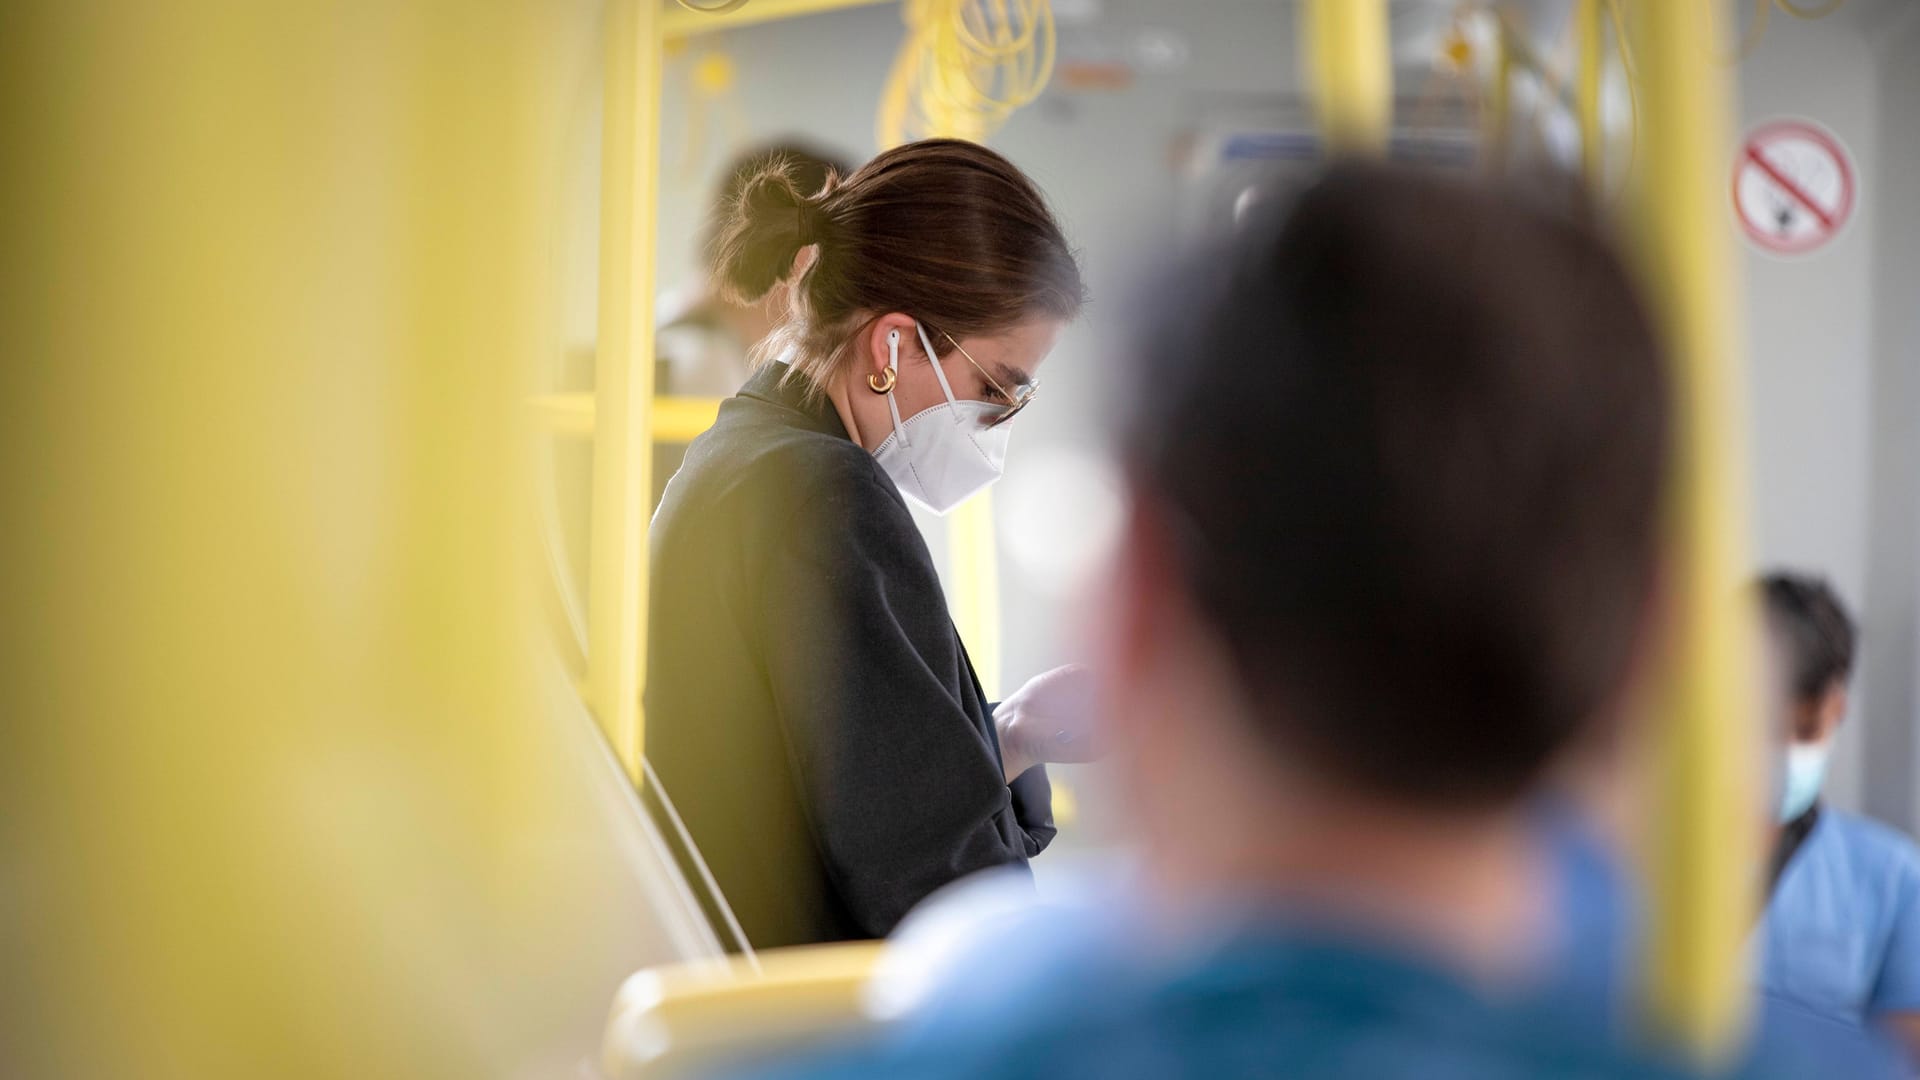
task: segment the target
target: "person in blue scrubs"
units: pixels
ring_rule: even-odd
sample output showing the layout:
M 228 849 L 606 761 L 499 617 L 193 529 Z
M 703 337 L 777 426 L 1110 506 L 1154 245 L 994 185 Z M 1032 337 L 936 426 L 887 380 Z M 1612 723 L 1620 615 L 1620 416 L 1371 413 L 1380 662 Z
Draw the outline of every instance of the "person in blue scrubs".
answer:
M 1602 1009 L 1570 1007 L 1555 995 L 1559 867 L 1534 810 L 1563 755 L 1623 711 L 1655 619 L 1661 508 L 1671 445 L 1669 388 L 1650 322 L 1616 256 L 1590 225 L 1525 194 L 1378 165 L 1342 164 L 1315 182 L 1280 220 L 1259 222 L 1176 272 L 1116 369 L 1129 509 L 1098 613 L 1099 733 L 1138 846 L 1139 871 L 1103 903 L 1039 917 L 968 950 L 977 974 L 963 996 L 935 997 L 876 1036 L 785 1062 L 736 1062 L 740 1075 L 789 1078 L 944 1077 L 1146 1078 L 1284 1076 L 1339 1080 L 1668 1077 L 1691 1073 L 1622 1043 Z M 1823 1075 L 1769 1060 L 1764 1075 Z
M 1920 1062 L 1920 848 L 1896 829 L 1827 805 L 1819 798 L 1833 741 L 1845 715 L 1857 636 L 1855 624 L 1831 588 L 1816 577 L 1774 572 L 1760 581 L 1775 671 L 1775 729 L 1783 735 L 1778 832 L 1771 890 L 1761 930 L 1760 984 L 1770 999 L 1836 1021 L 1880 1026 L 1897 1036 Z

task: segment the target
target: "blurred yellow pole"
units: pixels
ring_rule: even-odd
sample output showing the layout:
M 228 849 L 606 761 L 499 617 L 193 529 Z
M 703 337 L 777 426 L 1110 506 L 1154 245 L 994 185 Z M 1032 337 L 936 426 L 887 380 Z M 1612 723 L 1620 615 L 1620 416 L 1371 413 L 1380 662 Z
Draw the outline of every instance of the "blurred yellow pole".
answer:
M 9 1077 L 235 1078 L 573 1076 L 594 1045 L 611 982 L 604 957 L 634 911 L 592 915 L 608 869 L 576 875 L 577 820 L 554 814 L 582 785 L 538 682 L 530 614 L 525 400 L 538 363 L 565 345 L 552 268 L 574 186 L 563 152 L 600 42 L 595 0 L 173 0 L 163 5 L 14 0 L 0 44 L 0 409 L 0 481 L 8 517 L 0 536 L 0 744 L 0 1072 Z
M 1385 154 L 1392 120 L 1392 83 L 1386 0 L 1304 0 L 1299 11 L 1304 24 L 1301 35 L 1320 127 L 1331 151 Z
M 951 514 L 949 529 L 949 565 L 952 588 L 950 603 L 953 618 L 983 688 L 990 700 L 1001 695 L 1001 651 L 999 598 L 993 504 L 991 492 L 985 492 L 964 503 Z
M 1581 139 L 1582 172 L 1590 190 L 1597 196 L 1605 186 L 1604 136 L 1601 108 L 1601 94 L 1605 29 L 1602 0 L 1578 0 L 1575 12 L 1575 29 L 1578 52 L 1576 79 L 1576 103 Z
M 588 679 L 591 707 L 630 777 L 639 783 L 646 642 L 647 555 L 645 539 L 650 492 L 655 217 L 657 213 L 660 77 L 659 0 L 611 0 L 607 5 L 600 237 L 600 280 L 595 375 L 595 421 L 588 627 Z
M 1510 152 L 1511 134 L 1511 106 L 1514 51 L 1513 31 L 1505 15 L 1497 12 L 1494 21 L 1494 60 L 1492 80 L 1486 113 L 1487 169 L 1498 174 L 1505 170 Z
M 1760 726 L 1753 673 L 1756 630 L 1748 603 L 1747 505 L 1743 382 L 1737 334 L 1738 291 L 1725 214 L 1731 112 L 1729 69 L 1710 60 L 1720 52 L 1720 5 L 1635 0 L 1629 25 L 1641 88 L 1643 157 L 1632 191 L 1633 227 L 1649 296 L 1657 306 L 1671 353 L 1679 411 L 1677 470 L 1669 513 L 1674 622 L 1667 701 L 1655 730 L 1654 799 L 1647 842 L 1651 891 L 1648 1005 L 1657 1031 L 1713 1063 L 1741 1036 L 1747 1003 L 1743 948 L 1754 924 L 1761 804 L 1754 796 Z

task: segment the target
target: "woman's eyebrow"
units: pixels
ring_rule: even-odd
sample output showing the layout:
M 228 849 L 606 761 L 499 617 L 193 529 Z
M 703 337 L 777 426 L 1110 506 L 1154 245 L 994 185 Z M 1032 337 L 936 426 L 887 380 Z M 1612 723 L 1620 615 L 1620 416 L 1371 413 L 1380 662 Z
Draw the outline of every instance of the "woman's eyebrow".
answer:
M 1015 388 L 1024 388 L 1033 382 L 1032 376 L 1026 371 L 1003 362 L 995 364 L 997 377 L 1009 386 Z

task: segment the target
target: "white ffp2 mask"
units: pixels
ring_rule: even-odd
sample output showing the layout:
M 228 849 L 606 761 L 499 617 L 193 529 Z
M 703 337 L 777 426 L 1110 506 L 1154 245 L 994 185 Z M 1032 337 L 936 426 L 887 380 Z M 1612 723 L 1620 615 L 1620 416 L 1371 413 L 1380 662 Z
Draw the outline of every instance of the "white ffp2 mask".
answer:
M 923 326 L 915 327 L 946 400 L 902 421 L 893 389 L 886 393 L 894 430 L 873 453 L 876 459 L 904 495 L 936 514 L 944 515 L 972 495 L 990 485 L 1003 475 L 1011 425 L 989 426 L 1006 410 L 991 403 L 956 399 Z M 893 367 L 898 370 L 896 342 Z

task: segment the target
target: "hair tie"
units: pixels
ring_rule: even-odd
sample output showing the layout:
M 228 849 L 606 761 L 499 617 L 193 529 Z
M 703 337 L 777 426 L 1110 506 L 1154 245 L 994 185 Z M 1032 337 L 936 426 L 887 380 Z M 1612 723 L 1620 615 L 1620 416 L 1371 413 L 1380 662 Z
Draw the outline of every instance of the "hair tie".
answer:
M 815 227 L 814 215 L 809 212 L 813 209 L 803 199 L 796 207 L 796 229 L 799 247 L 804 247 L 815 242 Z

